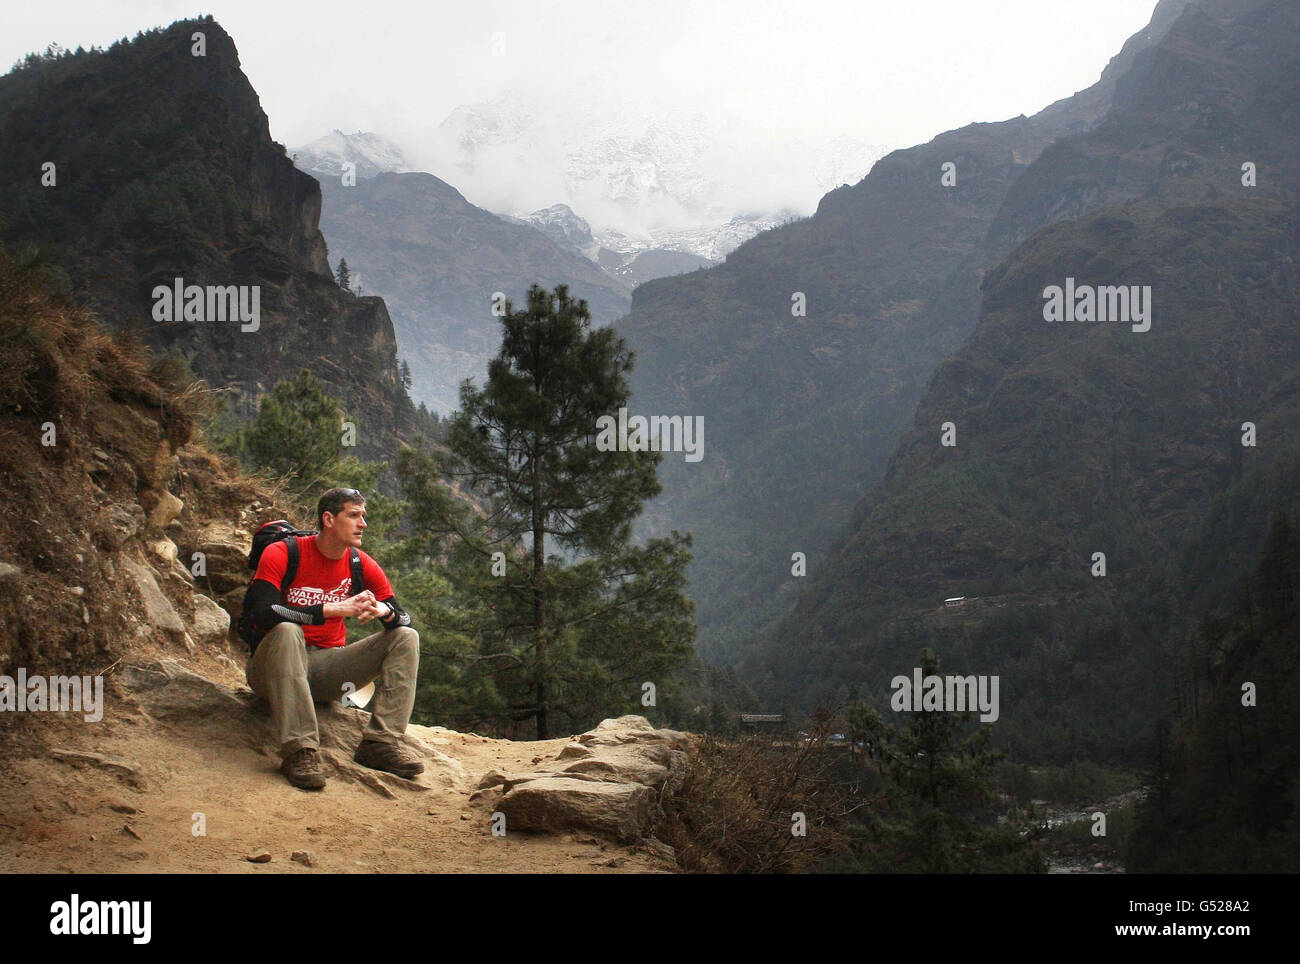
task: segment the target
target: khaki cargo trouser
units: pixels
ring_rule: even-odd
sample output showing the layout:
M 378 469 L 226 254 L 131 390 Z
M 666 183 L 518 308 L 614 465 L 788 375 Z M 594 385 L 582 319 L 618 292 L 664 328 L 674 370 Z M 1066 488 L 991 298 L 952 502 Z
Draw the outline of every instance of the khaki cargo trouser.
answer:
M 245 670 L 248 683 L 255 693 L 270 702 L 273 731 L 283 758 L 304 747 L 320 747 L 314 701 L 325 702 L 342 699 L 345 683 L 352 683 L 355 691 L 373 681 L 377 682 L 363 739 L 397 744 L 406 728 L 413 708 L 419 653 L 419 636 L 410 626 L 385 630 L 342 647 L 324 648 L 306 645 L 301 625 L 286 622 L 277 624 L 259 643 Z

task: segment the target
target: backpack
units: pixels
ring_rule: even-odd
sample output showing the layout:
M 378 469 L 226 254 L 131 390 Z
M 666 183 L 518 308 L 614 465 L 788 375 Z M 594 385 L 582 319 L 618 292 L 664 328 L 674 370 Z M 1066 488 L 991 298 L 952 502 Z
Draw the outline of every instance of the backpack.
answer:
M 299 567 L 300 557 L 298 538 L 318 534 L 312 530 L 299 530 L 286 520 L 277 520 L 261 525 L 254 535 L 247 565 L 255 574 L 264 550 L 278 541 L 285 541 L 288 555 L 288 560 L 280 588 L 282 602 L 296 575 Z M 268 630 L 261 629 L 255 623 L 249 601 L 249 593 L 256 575 L 249 578 L 238 622 L 238 631 L 241 639 L 248 645 L 250 657 Z M 364 574 L 360 555 L 356 547 L 350 547 L 351 591 L 353 595 L 364 591 Z

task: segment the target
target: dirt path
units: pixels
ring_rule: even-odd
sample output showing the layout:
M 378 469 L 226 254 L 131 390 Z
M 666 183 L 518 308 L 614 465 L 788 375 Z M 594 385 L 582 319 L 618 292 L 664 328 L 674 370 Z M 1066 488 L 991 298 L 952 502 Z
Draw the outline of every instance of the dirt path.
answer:
M 467 775 L 450 788 L 398 789 L 393 800 L 360 783 L 333 778 L 323 792 L 309 793 L 292 788 L 277 771 L 278 759 L 252 748 L 216 723 L 174 727 L 152 719 L 106 694 L 107 709 L 101 722 L 87 725 L 78 714 L 5 714 L 0 723 L 0 853 L 9 872 L 140 873 L 459 873 L 615 873 L 672 871 L 670 866 L 649 854 L 581 834 L 492 836 L 489 813 L 468 800 L 481 775 L 490 770 L 527 771 L 538 758 L 554 757 L 568 739 L 529 743 L 498 740 L 437 728 L 422 730 L 421 737 L 461 763 Z M 98 753 L 140 765 L 138 775 L 116 766 L 59 758 L 54 748 Z M 293 851 L 311 851 L 316 857 L 312 868 L 291 860 Z M 244 857 L 263 848 L 273 854 L 270 863 L 253 864 Z M 205 834 L 195 835 L 196 814 L 204 814 Z

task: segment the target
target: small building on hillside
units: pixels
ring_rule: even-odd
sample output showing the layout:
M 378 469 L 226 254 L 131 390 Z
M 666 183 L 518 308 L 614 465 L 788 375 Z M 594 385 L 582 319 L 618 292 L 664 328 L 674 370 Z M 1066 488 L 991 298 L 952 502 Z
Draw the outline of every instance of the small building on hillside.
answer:
M 962 596 L 960 597 L 951 597 L 944 600 L 944 607 L 947 609 L 954 609 L 964 607 L 966 603 L 966 597 Z
M 738 718 L 742 730 L 756 733 L 761 732 L 773 733 L 775 734 L 784 732 L 786 722 L 783 714 L 763 714 L 741 713 Z

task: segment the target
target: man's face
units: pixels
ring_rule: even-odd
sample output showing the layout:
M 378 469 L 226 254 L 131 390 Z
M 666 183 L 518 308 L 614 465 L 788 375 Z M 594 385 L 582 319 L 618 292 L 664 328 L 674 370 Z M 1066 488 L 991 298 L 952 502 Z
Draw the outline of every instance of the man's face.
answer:
M 362 542 L 362 534 L 367 526 L 365 519 L 366 511 L 363 503 L 347 502 L 337 514 L 324 513 L 323 520 L 328 531 L 344 545 L 360 548 Z

